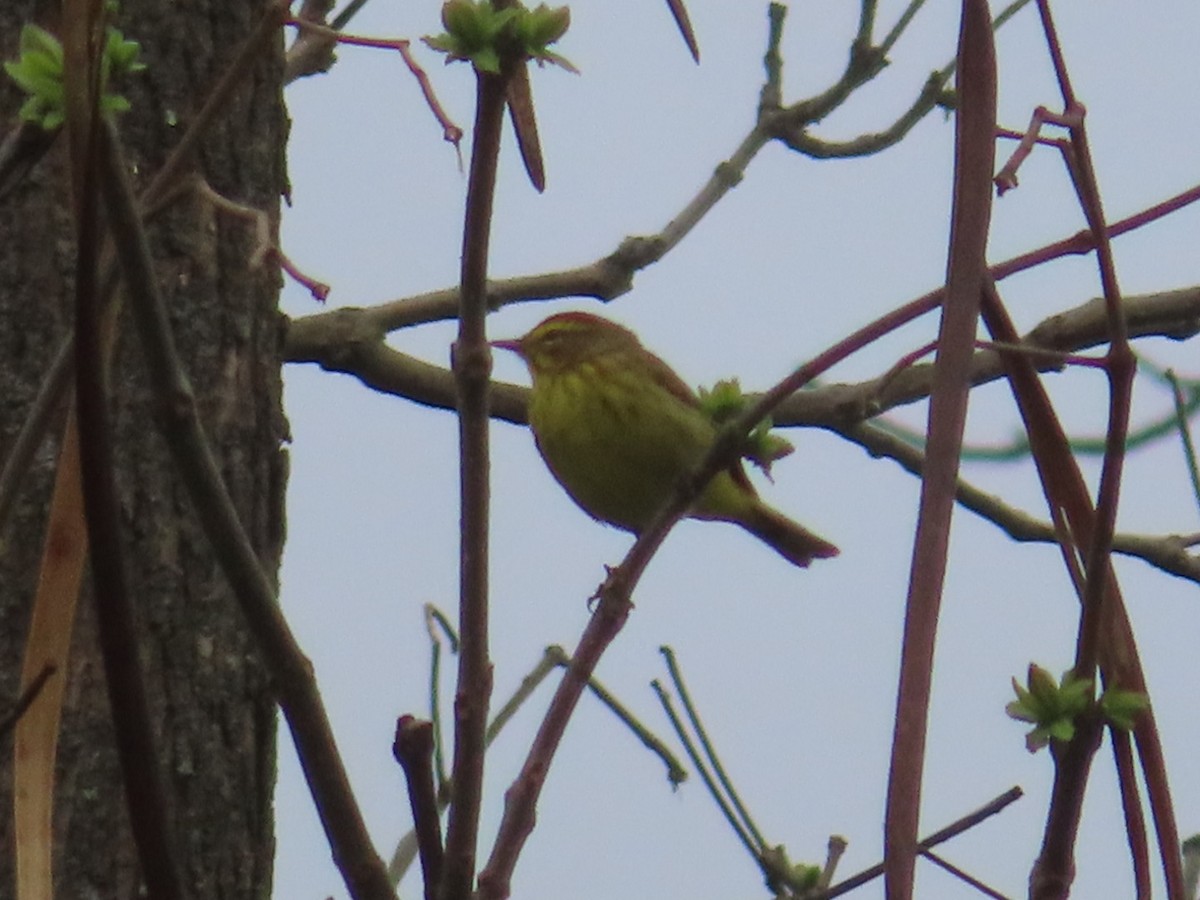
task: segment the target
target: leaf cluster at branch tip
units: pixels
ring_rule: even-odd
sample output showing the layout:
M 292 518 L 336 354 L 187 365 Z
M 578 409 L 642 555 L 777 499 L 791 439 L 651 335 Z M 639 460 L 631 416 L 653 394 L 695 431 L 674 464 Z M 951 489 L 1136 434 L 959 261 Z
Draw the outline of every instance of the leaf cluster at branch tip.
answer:
M 1035 752 L 1053 741 L 1068 742 L 1074 737 L 1077 719 L 1091 709 L 1092 682 L 1068 670 L 1058 683 L 1047 670 L 1035 664 L 1030 664 L 1025 688 L 1013 678 L 1012 683 L 1018 699 L 1006 705 L 1006 713 L 1013 718 L 1036 726 L 1026 735 L 1026 747 L 1031 752 Z M 1104 719 L 1112 727 L 1126 731 L 1132 729 L 1137 715 L 1150 707 L 1146 694 L 1109 687 L 1095 703 Z
M 441 18 L 446 31 L 440 35 L 424 37 L 424 42 L 433 49 L 447 54 L 447 61 L 469 61 L 480 71 L 496 74 L 500 72 L 502 55 L 508 52 L 522 59 L 531 59 L 541 64 L 548 62 L 574 72 L 578 71 L 568 60 L 547 48 L 565 34 L 570 22 L 570 10 L 566 7 L 549 8 L 544 3 L 532 10 L 516 5 L 497 10 L 489 0 L 449 0 L 443 5 Z
M 743 393 L 737 378 L 716 382 L 711 389 L 701 387 L 698 392 L 702 411 L 718 426 L 726 424 L 744 412 L 749 407 L 749 401 Z M 771 433 L 772 420 L 768 418 L 757 424 L 744 440 L 742 455 L 769 477 L 771 465 L 794 451 L 794 446 L 789 441 Z
M 1026 687 L 1022 687 L 1014 677 L 1011 682 L 1018 699 L 1006 705 L 1006 712 L 1012 718 L 1034 724 L 1034 728 L 1026 736 L 1026 748 L 1032 753 L 1049 744 L 1051 740 L 1069 742 L 1075 735 L 1075 720 L 1090 708 L 1091 679 L 1078 678 L 1072 670 L 1065 673 L 1058 683 L 1048 670 L 1031 663 L 1028 670 Z

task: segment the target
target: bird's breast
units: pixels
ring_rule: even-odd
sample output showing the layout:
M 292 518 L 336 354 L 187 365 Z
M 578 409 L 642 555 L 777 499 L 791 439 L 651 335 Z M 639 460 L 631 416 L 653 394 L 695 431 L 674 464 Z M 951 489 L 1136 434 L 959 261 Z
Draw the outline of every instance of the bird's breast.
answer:
M 686 472 L 696 466 L 712 441 L 712 428 L 697 410 L 691 409 L 636 372 L 583 366 L 576 371 L 541 379 L 532 392 L 529 415 L 539 450 L 558 481 L 584 510 L 594 517 L 634 532 L 645 526 Z

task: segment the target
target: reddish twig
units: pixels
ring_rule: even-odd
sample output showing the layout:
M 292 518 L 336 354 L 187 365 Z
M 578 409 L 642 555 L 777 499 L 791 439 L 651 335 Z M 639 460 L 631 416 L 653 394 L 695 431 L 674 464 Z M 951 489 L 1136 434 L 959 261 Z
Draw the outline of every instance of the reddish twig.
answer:
M 1135 900 L 1149 900 L 1151 893 L 1147 832 L 1140 800 L 1135 766 L 1129 734 L 1116 728 L 1110 728 L 1109 733 L 1120 792 L 1123 812 L 1126 822 L 1132 823 L 1132 827 L 1126 827 L 1126 835 L 1134 870 Z
M 921 855 L 957 878 L 993 900 L 1010 900 L 1007 897 L 952 863 L 930 850 L 922 848 Z
M 427 105 L 442 128 L 444 140 L 458 148 L 463 136 L 463 130 L 454 123 L 438 99 L 427 74 L 411 54 L 411 41 L 403 38 L 375 38 L 366 36 L 346 34 L 317 23 L 302 18 L 290 17 L 285 20 L 285 24 L 337 43 L 368 48 L 392 50 L 400 54 L 406 66 L 417 81 Z
M 1037 143 L 1053 146 L 1064 152 L 1069 150 L 1069 142 L 1062 139 L 1049 139 L 1041 137 L 1041 129 L 1046 123 L 1067 127 L 1081 123 L 1083 118 L 1083 107 L 1075 107 L 1067 114 L 1060 115 L 1052 112 L 1045 107 L 1040 106 L 1035 109 L 1028 127 L 1024 133 L 1017 135 L 1018 145 L 1011 155 L 1008 161 L 994 177 L 994 182 L 1000 195 L 1018 186 L 1017 171 Z M 1014 133 L 1006 130 L 998 130 L 998 136 L 1012 137 Z
M 1087 558 L 1096 515 L 1078 464 L 1071 454 L 1068 440 L 1030 360 L 1022 355 L 1001 353 L 1029 437 L 1032 456 L 1051 510 L 1061 510 L 1066 524 L 1060 531 L 1060 545 L 1068 563 L 1079 553 L 1090 570 Z M 1146 688 L 1131 626 L 1109 561 L 1107 584 L 1105 638 L 1101 645 L 1100 669 L 1114 673 L 1114 681 L 1125 690 L 1144 693 Z M 1161 801 L 1166 789 L 1166 774 L 1152 710 L 1145 711 L 1135 724 L 1135 733 L 1152 804 L 1156 810 L 1165 810 L 1168 820 L 1159 829 L 1160 837 L 1175 826 L 1169 803 Z M 1049 818 L 1057 823 L 1053 829 L 1047 826 L 1047 838 L 1062 834 L 1056 806 L 1074 806 L 1087 770 L 1081 765 L 1057 765 Z M 1012 342 L 1018 335 L 993 286 L 989 286 L 984 298 L 983 317 L 991 334 L 1000 341 Z M 1060 882 L 1073 865 L 1060 854 L 1071 849 L 1057 839 L 1044 848 L 1036 867 L 1057 872 L 1046 883 Z
M 981 286 L 986 276 L 986 246 L 990 220 L 996 108 L 996 63 L 990 14 L 985 0 L 964 0 L 958 50 L 960 103 L 956 124 L 954 189 L 948 269 L 929 417 L 929 433 L 907 601 L 885 820 L 885 879 L 888 898 L 907 900 L 912 896 L 934 651 L 970 385 L 969 372 L 978 318 Z
M 1128 625 L 1123 612 L 1109 609 L 1117 596 L 1110 558 L 1126 445 L 1135 362 L 1128 341 L 1128 332 L 1084 120 L 1084 109 L 1073 90 L 1047 0 L 1038 0 L 1039 14 L 1063 100 L 1062 119 L 1070 130 L 1071 152 L 1064 155 L 1091 234 L 1096 236 L 1097 259 L 1108 318 L 1110 342 L 1106 363 L 1110 386 L 1109 419 L 1097 504 L 1087 530 L 1075 533 L 1075 544 L 1084 555 L 1086 575 L 1074 670 L 1080 677 L 1092 678 L 1098 663 L 1112 687 L 1145 692 L 1141 671 L 1125 672 L 1134 647 L 1132 633 L 1118 633 L 1113 624 Z M 1043 847 L 1031 879 L 1031 896 L 1053 898 L 1066 896 L 1073 873 L 1073 840 L 1094 748 L 1093 737 L 1082 727 L 1062 755 L 1070 764 L 1058 765 Z M 1183 888 L 1177 834 L 1166 783 L 1146 770 L 1169 896 L 1181 897 Z M 1139 750 L 1144 736 L 1150 756 L 1143 756 L 1143 765 L 1161 765 L 1161 752 L 1149 715 L 1138 722 Z M 1133 854 L 1146 853 L 1142 819 L 1126 806 L 1126 825 Z M 1127 800 L 1135 793 L 1135 784 L 1122 784 L 1123 797 Z M 1147 860 L 1134 859 L 1135 872 L 1144 871 Z M 1120 768 L 1122 780 L 1133 778 L 1133 771 Z M 1105 641 L 1124 640 L 1118 646 L 1106 646 Z
M 1074 850 L 1080 822 L 1087 780 L 1103 731 L 1101 723 L 1094 713 L 1076 720 L 1074 738 L 1061 747 L 1054 747 L 1055 776 L 1051 802 L 1044 831 L 1042 847 L 1030 877 L 1029 900 L 1066 900 L 1075 875 Z
M 247 261 L 249 267 L 258 267 L 269 257 L 275 259 L 286 273 L 309 291 L 315 300 L 324 304 L 331 289 L 329 285 L 311 277 L 299 269 L 283 251 L 272 235 L 270 217 L 262 210 L 230 199 L 216 191 L 202 178 L 197 178 L 192 181 L 196 191 L 217 209 L 227 214 L 250 223 L 255 235 L 255 242 Z
M 976 826 L 988 818 L 997 814 L 1009 805 L 1022 797 L 1024 792 L 1018 787 L 1013 787 L 978 809 L 923 839 L 918 845 L 918 851 L 922 853 Z M 884 863 L 879 863 L 844 880 L 823 893 L 818 894 L 813 900 L 830 900 L 856 889 L 880 876 L 884 873 Z
M 524 845 L 535 824 L 537 802 L 552 760 L 575 707 L 603 652 L 621 630 L 632 606 L 628 598 L 634 584 L 623 580 L 624 563 L 613 571 L 601 591 L 599 603 L 582 636 L 536 735 L 521 771 L 506 793 L 504 811 L 496 841 L 487 863 L 479 876 L 479 895 L 486 900 L 499 900 L 510 895 L 512 873 Z
M 1097 525 L 1088 554 L 1088 574 L 1076 661 L 1076 672 L 1082 677 L 1090 677 L 1096 665 L 1101 624 L 1101 606 L 1105 593 L 1105 576 L 1115 524 L 1128 428 L 1132 388 L 1136 365 L 1129 343 L 1127 322 L 1123 309 L 1097 181 L 1092 163 L 1084 120 L 1084 109 L 1074 95 L 1046 0 L 1038 0 L 1038 6 L 1063 96 L 1065 111 L 1062 118 L 1070 129 L 1072 152 L 1067 158 L 1072 164 L 1068 167 L 1092 234 L 1097 236 L 1097 259 L 1108 318 L 1110 341 L 1106 367 L 1110 382 L 1110 413 L 1097 507 Z
M 270 252 L 279 263 L 281 268 L 294 280 L 308 290 L 314 300 L 320 303 L 325 302 L 331 289 L 330 285 L 310 277 L 300 270 L 282 250 L 276 245 L 272 245 Z

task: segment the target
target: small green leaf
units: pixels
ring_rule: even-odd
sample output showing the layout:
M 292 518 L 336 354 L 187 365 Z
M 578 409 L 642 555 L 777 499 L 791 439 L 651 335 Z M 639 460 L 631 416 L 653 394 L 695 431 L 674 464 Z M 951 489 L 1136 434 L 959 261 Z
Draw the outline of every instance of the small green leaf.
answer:
M 573 74 L 581 74 L 580 70 L 566 58 L 556 53 L 547 50 L 532 55 L 532 57 L 540 66 L 547 63 L 557 66 Z
M 474 4 L 466 0 L 450 0 L 444 3 L 441 12 L 441 21 L 447 33 L 451 35 L 462 35 L 473 28 L 474 15 Z
M 525 14 L 517 19 L 517 37 L 529 48 L 542 49 L 558 40 L 564 35 L 570 24 L 570 10 L 566 6 L 551 9 L 543 3 L 534 9 L 525 11 Z
M 19 49 L 21 57 L 43 55 L 57 60 L 61 67 L 63 60 L 63 50 L 60 42 L 52 33 L 34 24 L 30 23 L 23 26 L 19 41 Z
M 1061 719 L 1050 723 L 1046 726 L 1046 730 L 1053 739 L 1059 740 L 1065 742 L 1069 741 L 1074 737 L 1075 729 L 1073 722 L 1067 719 Z
M 1119 730 L 1128 731 L 1134 727 L 1137 716 L 1148 709 L 1150 705 L 1148 697 L 1145 693 L 1115 689 L 1108 689 L 1100 697 L 1099 706 L 1107 722 Z
M 28 97 L 22 105 L 19 111 L 19 118 L 23 121 L 41 123 L 44 117 L 43 107 L 37 97 Z
M 104 113 L 123 113 L 131 110 L 131 105 L 127 99 L 121 95 L 105 95 L 101 100 L 101 108 Z
M 470 58 L 475 67 L 480 70 L 491 73 L 496 74 L 500 73 L 500 59 L 499 55 L 495 49 L 491 47 L 485 47 L 471 54 Z
M 748 402 L 741 390 L 738 378 L 717 381 L 710 390 L 702 387 L 698 391 L 702 410 L 718 425 L 731 420 L 747 408 Z
M 24 92 L 31 94 L 36 94 L 40 86 L 39 82 L 29 70 L 29 66 L 11 62 L 5 62 L 4 67 L 7 74 Z
M 63 71 L 63 63 L 61 58 L 56 58 L 48 54 L 38 52 L 34 53 L 23 54 L 15 66 L 31 74 L 50 78 L 61 79 Z
M 1030 692 L 1038 703 L 1052 704 L 1058 689 L 1058 685 L 1052 675 L 1045 669 L 1032 663 L 1028 669 L 1027 680 Z
M 49 132 L 60 127 L 65 123 L 65 111 L 61 109 L 56 109 L 45 112 L 42 116 L 40 121 L 43 128 Z
M 444 34 L 433 36 L 423 36 L 422 42 L 435 51 L 446 53 L 450 57 L 447 62 L 465 58 L 460 51 L 461 49 L 458 41 L 449 34 L 443 33 Z
M 797 863 L 792 866 L 789 881 L 790 886 L 802 891 L 810 890 L 818 885 L 823 871 L 820 866 Z
M 140 44 L 135 41 L 126 40 L 123 35 L 118 29 L 109 27 L 107 34 L 105 53 L 105 57 L 114 75 L 120 75 L 142 71 L 146 69 L 146 65 L 138 60 L 141 50 Z

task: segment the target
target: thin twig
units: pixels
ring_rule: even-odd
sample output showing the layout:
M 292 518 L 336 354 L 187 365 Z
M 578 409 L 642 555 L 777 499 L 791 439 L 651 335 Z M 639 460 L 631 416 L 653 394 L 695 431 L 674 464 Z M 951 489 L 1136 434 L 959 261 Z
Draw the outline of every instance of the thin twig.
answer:
M 922 849 L 921 855 L 965 883 L 973 887 L 982 894 L 995 900 L 1010 900 L 1005 895 L 995 890 L 978 879 L 928 849 Z
M 719 782 L 745 829 L 752 837 L 759 854 L 767 847 L 767 843 L 756 823 L 741 799 L 711 743 L 684 681 L 673 650 L 669 647 L 663 646 L 659 649 L 667 664 L 670 676 L 683 704 L 693 730 L 697 736 Z
M 1127 822 L 1125 833 L 1133 866 L 1134 900 L 1150 900 L 1151 892 L 1150 852 L 1148 844 L 1148 836 L 1141 801 L 1136 768 L 1130 734 L 1117 728 L 1109 727 L 1108 731 L 1118 782 L 1123 814 Z
M 560 666 L 565 655 L 560 648 L 549 647 L 507 702 L 501 708 L 488 726 L 485 744 L 489 747 L 521 705 L 528 700 L 537 687 L 556 667 Z M 416 831 L 410 831 L 397 844 L 388 865 L 389 877 L 397 885 L 417 854 Z M 427 610 L 435 610 L 432 614 L 427 613 L 430 621 L 437 620 L 445 630 L 453 651 L 457 653 L 457 637 L 447 620 L 433 606 L 427 606 Z M 439 791 L 438 800 L 440 810 L 446 808 L 451 801 L 448 780 L 444 783 L 447 789 Z M 440 706 L 435 699 L 434 708 Z
M 26 687 L 12 707 L 0 720 L 0 738 L 5 737 L 12 729 L 37 698 L 51 677 L 58 673 L 57 667 L 51 663 L 47 663 Z
M 380 38 L 346 34 L 327 26 L 301 18 L 286 19 L 286 24 L 293 26 L 305 33 L 335 43 L 368 48 L 392 50 L 399 53 L 410 72 L 417 81 L 427 105 L 443 131 L 443 139 L 457 147 L 463 136 L 463 130 L 454 123 L 436 95 L 427 74 L 411 53 L 411 41 L 401 38 Z
M 957 500 L 965 508 L 998 526 L 1013 540 L 1025 542 L 1059 543 L 1059 535 L 1054 525 L 1006 503 L 996 496 L 960 479 L 956 489 Z M 1141 559 L 1166 573 L 1200 583 L 1200 558 L 1188 553 L 1188 537 L 1179 535 L 1142 535 L 1119 533 L 1113 539 L 1114 552 Z M 872 423 L 863 423 L 852 427 L 836 429 L 837 433 L 866 450 L 871 456 L 893 459 L 912 475 L 919 477 L 925 464 L 925 454 L 916 446 Z
M 365 308 L 346 307 L 293 320 L 290 324 L 284 358 L 290 362 L 326 362 L 326 357 L 315 355 L 320 347 L 333 343 L 339 336 L 348 341 L 376 340 L 381 343 L 388 332 L 419 324 L 452 319 L 458 314 L 459 290 L 454 286 Z M 513 303 L 549 300 L 577 296 L 609 302 L 631 290 L 634 274 L 662 256 L 656 249 L 668 238 L 665 233 L 626 239 L 614 252 L 588 265 L 561 271 L 488 282 L 489 307 L 494 310 Z M 998 281 L 1053 260 L 1093 252 L 1096 239 L 1085 230 L 992 265 L 989 273 Z M 1200 185 L 1196 185 L 1108 226 L 1107 234 L 1112 239 L 1143 227 L 1200 200 Z M 942 290 L 940 286 L 876 321 L 879 326 L 886 322 L 894 329 L 938 307 Z M 1184 320 L 1180 320 L 1180 336 L 1194 334 L 1197 317 L 1193 312 L 1186 320 L 1194 326 L 1187 330 Z M 346 347 L 330 347 L 327 356 L 347 357 Z M 354 369 L 325 366 L 332 369 L 354 373 Z
M 1079 677 L 1091 679 L 1099 664 L 1107 682 L 1118 688 L 1145 692 L 1145 684 L 1140 672 L 1128 673 L 1106 664 L 1116 653 L 1136 659 L 1132 632 L 1128 634 L 1120 650 L 1105 643 L 1111 640 L 1111 624 L 1124 614 L 1123 609 L 1111 610 L 1107 607 L 1120 604 L 1110 560 L 1124 465 L 1135 364 L 1129 343 L 1127 323 L 1087 133 L 1084 110 L 1072 86 L 1048 0 L 1037 0 L 1041 24 L 1062 96 L 1062 118 L 1070 130 L 1070 153 L 1063 155 L 1091 233 L 1097 236 L 1096 256 L 1108 319 L 1110 341 L 1107 359 L 1110 394 L 1106 447 L 1090 534 L 1080 533 L 1080 551 L 1085 553 L 1086 574 L 1074 669 Z M 1081 726 L 1061 756 L 1063 762 L 1057 765 L 1042 850 L 1031 874 L 1030 897 L 1064 897 L 1074 875 L 1074 839 L 1097 737 Z M 1145 737 L 1149 741 L 1143 761 L 1168 893 L 1172 898 L 1182 895 L 1182 873 L 1177 852 L 1178 836 L 1168 785 L 1160 770 L 1161 760 L 1152 716 L 1146 715 L 1138 722 L 1139 749 Z M 1144 827 L 1140 815 L 1130 815 L 1127 805 L 1126 828 L 1131 832 Z M 1131 836 L 1131 851 L 1145 853 L 1147 843 L 1142 835 Z M 1145 859 L 1134 860 L 1135 870 L 1143 871 L 1147 864 Z M 1120 771 L 1119 776 L 1132 779 L 1133 771 Z M 1127 793 L 1135 789 L 1132 783 L 1122 788 Z
M 1062 549 L 1064 557 L 1087 552 L 1095 515 L 1088 488 L 1046 391 L 1024 355 L 1005 355 L 1011 388 L 1032 443 L 1034 461 L 1050 509 L 1062 511 L 1064 524 Z M 1110 571 L 1108 581 L 1111 596 L 1106 601 L 1105 640 L 1101 646 L 1101 670 L 1113 672 L 1123 689 L 1144 693 L 1146 685 L 1131 626 L 1115 576 Z M 1043 869 L 1053 882 L 1066 872 L 1061 863 L 1071 855 L 1064 847 L 1071 842 L 1076 825 L 1071 818 L 1079 803 L 1084 784 L 1079 778 L 1059 779 L 1059 771 L 1083 773 L 1082 764 L 1057 770 L 1045 836 L 1052 844 L 1045 848 L 1045 859 L 1055 861 Z M 1143 713 L 1133 728 L 1152 795 L 1157 782 L 1165 783 L 1165 766 L 1151 708 Z M 983 314 L 989 333 L 1000 341 L 1012 341 L 1017 333 L 993 285 L 989 286 L 984 299 Z
M 1196 448 L 1192 437 L 1187 414 L 1187 399 L 1184 395 L 1178 378 L 1173 370 L 1168 370 L 1165 374 L 1171 385 L 1176 419 L 1176 424 L 1182 443 L 1185 462 L 1187 466 L 1198 510 L 1200 510 L 1200 466 L 1198 466 Z
M 972 828 L 1000 812 L 1009 805 L 1022 797 L 1024 792 L 1018 787 L 1013 787 L 978 809 L 923 839 L 918 845 L 918 851 L 928 850 Z M 883 875 L 884 863 L 879 863 L 840 882 L 826 892 L 817 896 L 812 900 L 829 900 L 847 893 Z
M 492 852 L 479 877 L 479 895 L 486 900 L 509 897 L 511 877 L 522 848 L 534 826 L 536 805 L 549 768 L 579 698 L 603 653 L 622 628 L 630 610 L 629 593 L 637 578 L 623 584 L 616 583 L 625 577 L 625 570 L 617 569 L 601 590 L 600 599 L 573 655 L 572 663 L 559 685 L 528 752 L 520 773 L 506 793 L 504 811 Z
M 760 835 L 749 831 L 721 791 L 715 779 L 696 746 L 675 707 L 670 695 L 657 679 L 651 682 L 651 686 L 694 767 L 700 775 L 711 796 L 732 830 L 758 865 L 762 866 L 763 854 L 766 846 Z
M 665 766 L 668 781 L 674 789 L 687 780 L 687 772 L 671 750 L 666 746 L 665 742 L 656 735 L 645 725 L 597 679 L 593 676 L 588 681 L 588 690 L 628 728 L 649 751 L 658 756 Z M 565 669 L 570 667 L 571 660 L 561 648 L 551 648 L 558 651 L 557 665 Z
M 438 638 L 430 612 L 433 604 L 425 604 L 427 630 L 429 634 L 431 650 L 429 688 L 429 711 L 434 737 L 434 767 L 439 795 L 448 787 L 448 775 L 445 767 L 444 744 L 444 735 L 442 724 L 440 694 L 441 668 L 441 642 Z M 458 638 L 454 638 L 454 648 L 456 652 Z M 392 879 L 395 884 L 399 879 Z
M 0 474 L 0 531 L 5 527 L 29 467 L 32 463 L 54 416 L 62 401 L 74 370 L 74 351 L 73 340 L 63 344 L 52 363 L 9 451 Z

